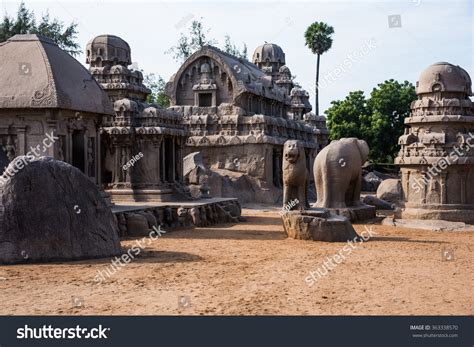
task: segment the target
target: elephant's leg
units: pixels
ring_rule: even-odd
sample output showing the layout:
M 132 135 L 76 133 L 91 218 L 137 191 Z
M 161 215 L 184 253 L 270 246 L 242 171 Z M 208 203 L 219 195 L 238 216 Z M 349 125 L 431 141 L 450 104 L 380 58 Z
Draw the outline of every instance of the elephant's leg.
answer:
M 325 177 L 322 172 L 322 168 L 317 168 L 315 175 L 315 179 L 317 194 L 317 198 L 316 207 L 325 207 L 327 202 L 327 195 Z
M 354 189 L 355 181 L 356 180 L 351 180 L 349 183 L 345 193 L 344 200 L 347 207 L 352 206 L 353 206 Z
M 361 174 L 360 172 L 357 178 L 353 183 L 353 187 L 352 204 L 354 206 L 359 206 L 363 205 L 363 204 L 360 199 L 361 187 Z
M 361 200 L 360 202 L 360 192 L 362 188 L 362 172 L 360 172 L 358 176 L 356 181 L 354 183 L 354 195 L 352 199 L 354 206 L 362 206 L 363 204 Z
M 339 182 L 334 181 L 332 187 L 328 187 L 329 190 L 330 188 L 331 196 L 329 200 L 330 206 L 328 207 L 337 208 L 342 208 L 346 207 L 345 199 L 345 195 L 347 191 L 348 186 L 347 182 L 346 184 Z

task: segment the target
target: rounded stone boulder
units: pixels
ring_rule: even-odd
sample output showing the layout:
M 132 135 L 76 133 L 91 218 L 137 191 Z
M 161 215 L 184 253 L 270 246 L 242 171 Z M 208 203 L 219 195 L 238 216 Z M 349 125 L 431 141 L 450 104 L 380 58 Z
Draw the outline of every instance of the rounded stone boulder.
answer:
M 60 260 L 69 260 L 115 256 L 122 253 L 118 235 L 117 224 L 111 211 L 96 185 L 78 169 L 64 162 L 48 157 L 35 158 L 19 156 L 6 168 L 9 178 L 3 181 L 1 201 L 3 206 L 3 217 L 0 223 L 0 263 L 41 262 Z
M 399 179 L 386 179 L 380 184 L 377 190 L 376 194 L 377 198 L 391 203 L 398 204 L 402 201 L 402 196 L 403 196 L 401 183 Z

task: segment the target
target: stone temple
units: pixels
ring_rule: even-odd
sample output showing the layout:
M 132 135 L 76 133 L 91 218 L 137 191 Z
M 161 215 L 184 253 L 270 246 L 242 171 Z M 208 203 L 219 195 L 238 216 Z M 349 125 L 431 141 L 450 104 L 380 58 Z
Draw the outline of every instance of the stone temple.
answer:
M 183 114 L 183 121 L 189 131 L 189 135 L 184 148 L 185 154 L 201 151 L 206 166 L 215 169 L 223 169 L 240 173 L 256 179 L 263 190 L 273 190 L 280 194 L 282 185 L 281 169 L 283 145 L 287 139 L 300 140 L 305 150 L 309 172 L 317 151 L 327 144 L 329 133 L 326 127 L 325 117 L 316 116 L 310 113 L 311 107 L 308 93 L 295 85 L 290 70 L 285 64 L 285 55 L 282 49 L 276 44 L 265 43 L 256 49 L 251 62 L 226 53 L 212 46 L 205 46 L 187 59 L 166 85 L 166 90 L 171 102 L 171 109 Z M 255 201 L 269 202 L 266 194 L 255 194 Z
M 222 198 L 194 200 L 183 182 L 183 150 L 187 133 L 181 114 L 172 109 L 164 109 L 146 102 L 150 90 L 143 85 L 143 74 L 128 68 L 131 63 L 130 47 L 124 40 L 112 35 L 101 35 L 91 40 L 86 47 L 86 59 L 90 67 L 90 72 L 75 59 L 61 49 L 50 39 L 37 35 L 17 35 L 0 44 L 0 164 L 3 174 L 0 180 L 0 222 L 4 220 L 5 201 L 8 197 L 3 189 L 26 164 L 13 171 L 15 158 L 20 156 L 35 157 L 50 157 L 68 163 L 77 168 L 92 182 L 111 208 L 121 236 L 139 235 L 145 237 L 157 224 L 166 228 L 187 227 L 194 225 L 204 226 L 221 222 L 237 222 L 240 215 L 240 205 L 236 198 Z M 61 190 L 60 184 L 46 187 L 44 196 L 53 196 Z M 46 204 L 53 210 L 60 199 L 31 207 L 41 210 Z M 86 211 L 86 206 L 80 206 L 81 211 Z M 98 204 L 92 204 L 93 211 Z
M 406 209 L 402 210 L 402 218 L 429 219 L 439 219 L 464 222 L 474 224 L 474 105 L 468 97 L 472 95 L 471 80 L 467 72 L 460 67 L 442 61 L 427 67 L 421 74 L 416 85 L 417 99 L 411 105 L 411 114 L 405 121 L 407 127 L 404 135 L 399 138 L 401 149 L 395 161 L 401 168 L 402 184 Z
M 182 116 L 176 111 L 163 109 L 157 105 L 145 102 L 151 91 L 143 85 L 143 76 L 141 72 L 130 69 L 131 61 L 131 51 L 128 43 L 114 35 L 99 35 L 88 42 L 86 49 L 86 61 L 90 66 L 90 72 L 106 92 L 113 104 L 115 115 L 104 117 L 100 130 L 104 144 L 101 153 L 103 157 L 102 182 L 107 192 L 111 194 L 112 201 L 164 201 L 188 199 L 189 194 L 182 182 L 182 170 L 183 148 L 186 134 L 182 121 Z M 137 158 L 132 166 L 123 167 L 133 157 Z
M 1 144 L 0 161 L 2 171 L 17 156 L 29 154 L 37 156 L 49 156 L 68 163 L 78 168 L 95 183 L 100 185 L 102 169 L 100 158 L 102 149 L 98 125 L 103 117 L 111 117 L 115 114 L 107 95 L 82 65 L 48 38 L 36 35 L 17 35 L 0 44 L 0 140 Z

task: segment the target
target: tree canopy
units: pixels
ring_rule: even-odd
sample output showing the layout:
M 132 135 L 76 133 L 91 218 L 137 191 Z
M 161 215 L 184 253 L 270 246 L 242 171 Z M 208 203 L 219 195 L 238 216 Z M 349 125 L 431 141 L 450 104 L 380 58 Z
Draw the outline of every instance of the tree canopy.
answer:
M 206 29 L 203 24 L 203 17 L 199 20 L 193 20 L 189 26 L 187 34 L 181 33 L 176 45 L 167 50 L 165 53 L 172 54 L 174 60 L 181 63 L 194 53 L 206 45 L 212 45 L 214 46 L 218 44 L 217 40 L 209 38 L 210 29 Z M 231 41 L 230 36 L 226 35 L 224 45 L 222 49 L 227 53 L 237 56 L 238 58 L 247 60 L 247 47 L 244 42 L 243 47 L 241 50 Z
M 6 41 L 11 37 L 18 34 L 37 34 L 45 36 L 49 38 L 59 45 L 58 46 L 70 54 L 75 56 L 81 53 L 80 46 L 76 41 L 78 32 L 77 29 L 77 23 L 72 23 L 66 26 L 59 20 L 50 17 L 49 13 L 43 14 L 38 24 L 37 23 L 34 12 L 27 9 L 24 3 L 22 1 L 17 12 L 16 18 L 12 18 L 7 15 L 4 16 L 3 20 L 0 24 L 0 42 Z
M 147 103 L 155 103 L 164 108 L 170 107 L 170 102 L 168 97 L 165 93 L 165 83 L 164 79 L 160 75 L 156 76 L 153 72 L 144 76 L 144 85 L 149 88 L 152 92 L 147 98 Z
M 344 137 L 356 137 L 366 140 L 370 148 L 369 159 L 374 162 L 383 163 L 392 163 L 398 149 L 398 139 L 404 132 L 404 119 L 409 115 L 411 102 L 416 99 L 415 87 L 409 82 L 404 80 L 403 84 L 391 79 L 379 84 L 372 90 L 370 97 L 366 98 L 363 91 L 353 91 L 343 100 L 332 101 L 331 106 L 326 112 L 330 134 L 332 140 Z

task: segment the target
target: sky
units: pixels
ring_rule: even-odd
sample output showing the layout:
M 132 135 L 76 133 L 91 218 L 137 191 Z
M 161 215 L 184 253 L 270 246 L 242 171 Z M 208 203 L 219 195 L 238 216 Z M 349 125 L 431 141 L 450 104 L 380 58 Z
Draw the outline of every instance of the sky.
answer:
M 474 78 L 473 24 L 474 6 L 472 0 L 429 1 L 425 0 L 366 1 L 230 1 L 123 1 L 96 0 L 80 1 L 55 0 L 51 1 L 25 0 L 26 7 L 35 11 L 37 17 L 46 12 L 68 24 L 73 21 L 78 23 L 78 40 L 84 52 L 86 43 L 92 38 L 101 34 L 111 34 L 119 36 L 128 42 L 131 47 L 132 59 L 146 73 L 153 73 L 162 76 L 167 82 L 180 66 L 166 51 L 177 42 L 181 32 L 186 32 L 192 21 L 202 19 L 204 26 L 210 30 L 209 36 L 223 45 L 225 36 L 229 35 L 237 46 L 247 45 L 250 60 L 255 47 L 266 42 L 276 43 L 282 47 L 286 55 L 286 63 L 299 84 L 310 93 L 310 101 L 314 106 L 314 95 L 316 58 L 305 45 L 304 34 L 307 27 L 314 21 L 323 21 L 334 27 L 333 44 L 331 49 L 321 56 L 320 89 L 320 105 L 321 115 L 330 105 L 331 101 L 343 99 L 350 91 L 362 90 L 368 95 L 373 88 L 387 79 L 408 80 L 414 84 L 425 67 L 436 62 L 445 61 L 461 66 Z M 14 16 L 21 1 L 0 0 L 0 14 Z M 76 58 L 85 65 L 84 54 Z

